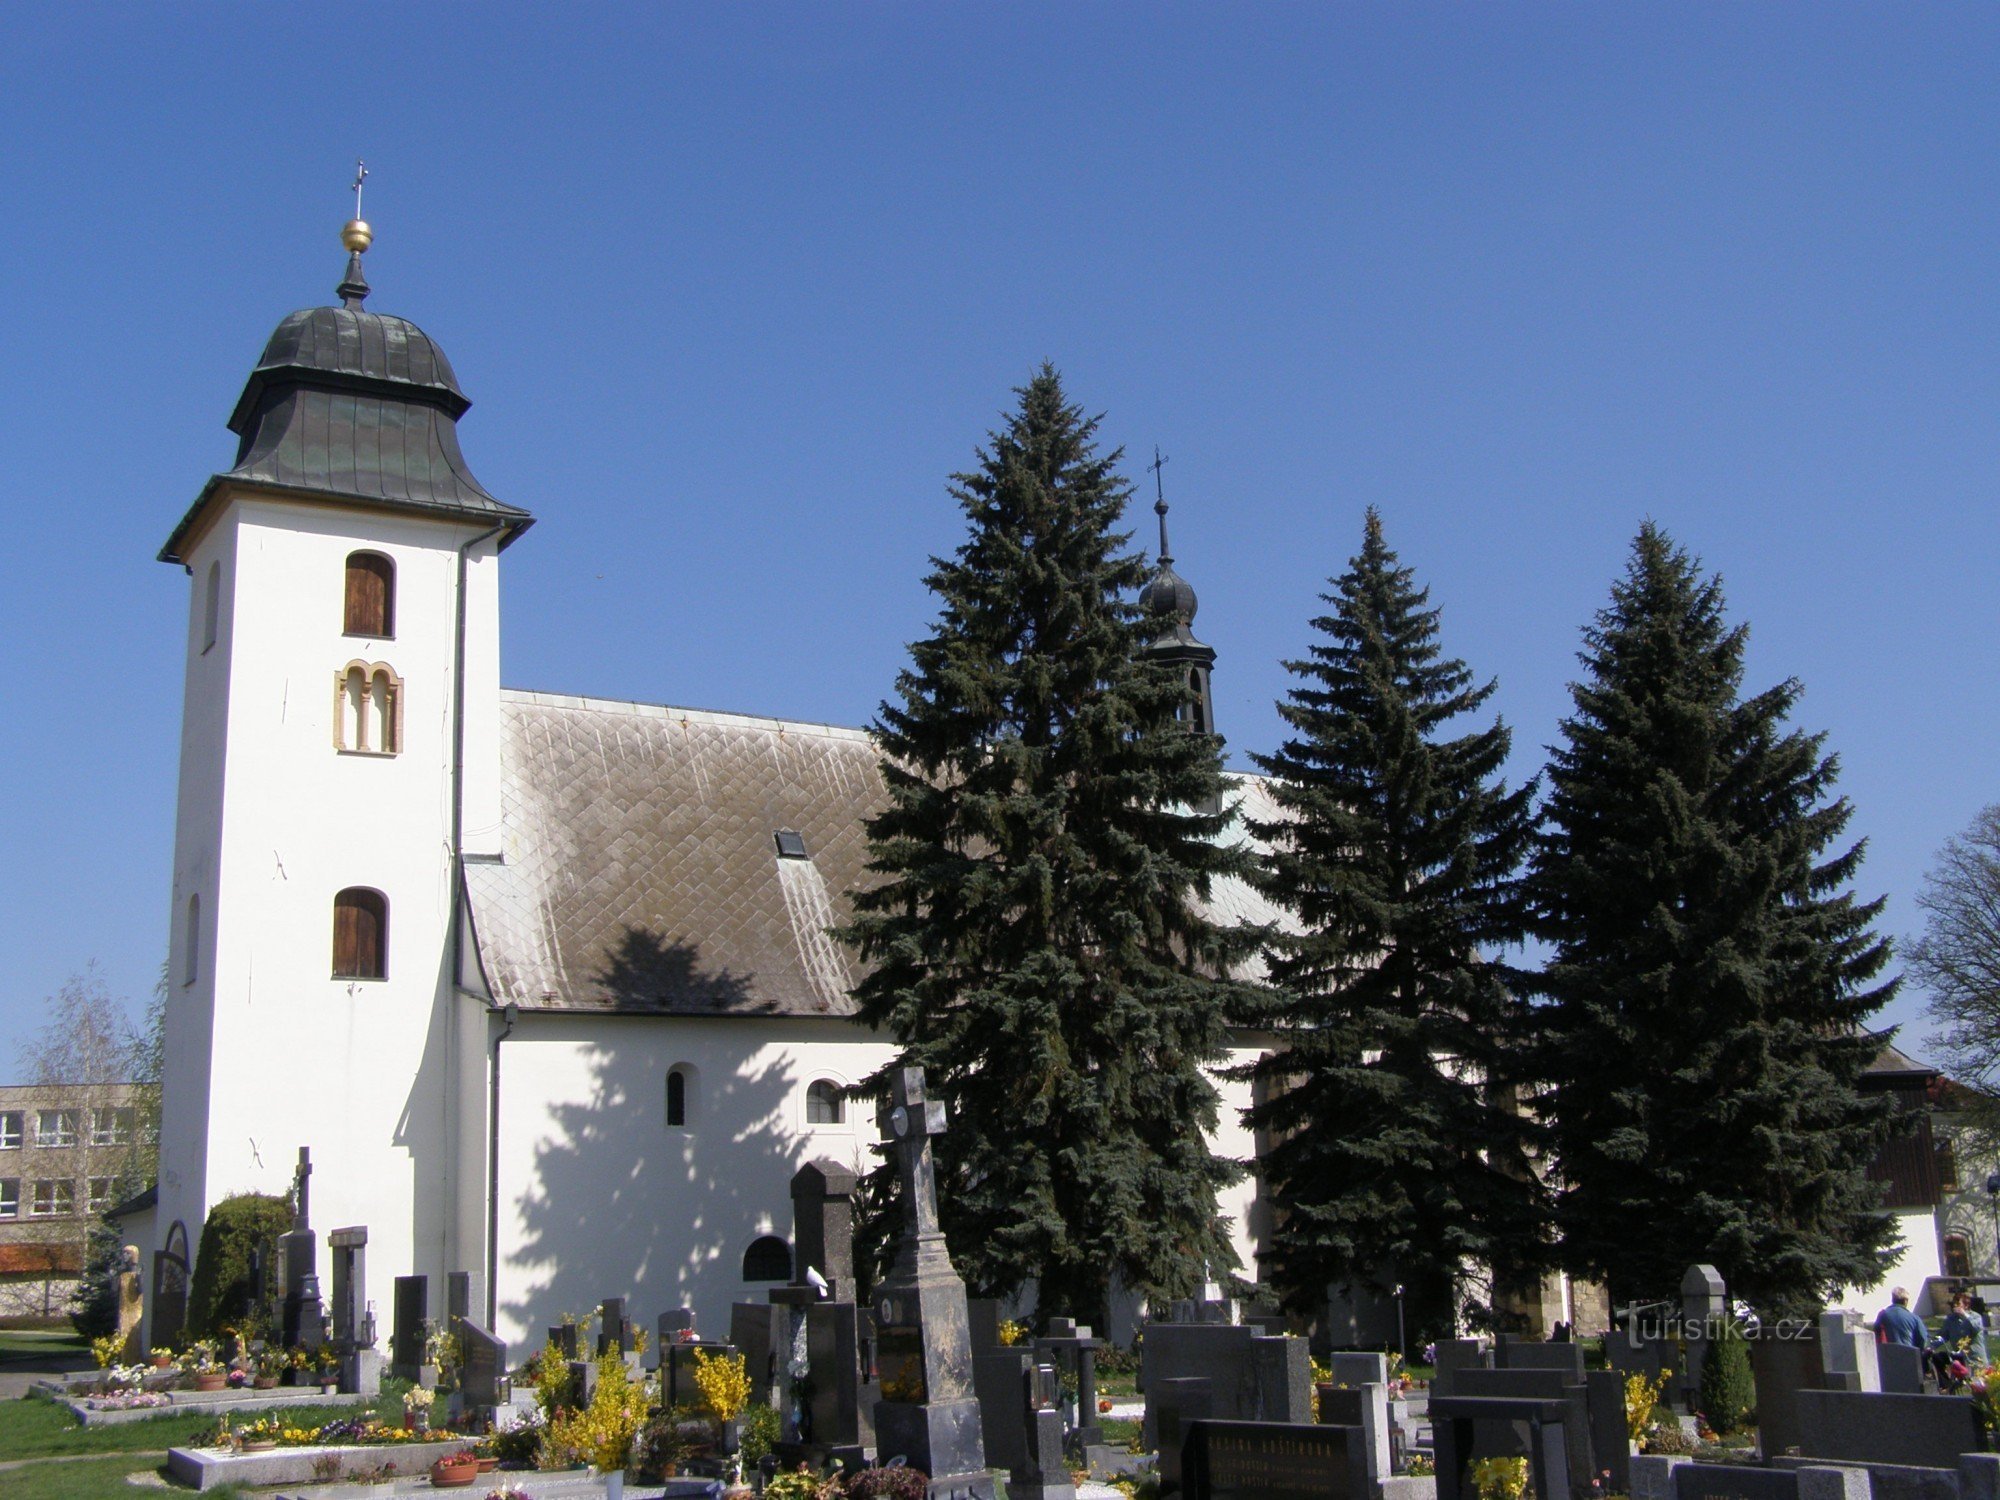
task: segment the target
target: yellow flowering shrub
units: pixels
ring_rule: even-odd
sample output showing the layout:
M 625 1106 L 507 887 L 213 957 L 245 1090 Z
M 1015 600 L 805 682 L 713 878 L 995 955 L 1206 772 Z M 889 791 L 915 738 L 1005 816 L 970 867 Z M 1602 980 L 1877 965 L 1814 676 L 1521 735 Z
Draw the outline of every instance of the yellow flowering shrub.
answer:
M 1471 1465 L 1470 1475 L 1475 1492 L 1482 1500 L 1520 1500 L 1527 1486 L 1529 1467 L 1527 1458 L 1517 1457 L 1491 1457 L 1478 1460 Z
M 613 1352 L 599 1360 L 597 1386 L 589 1405 L 577 1412 L 560 1412 L 553 1416 L 548 1427 L 548 1445 L 554 1452 L 591 1463 L 601 1472 L 620 1472 L 629 1464 L 635 1439 L 648 1418 L 651 1402 L 645 1381 L 632 1381 L 621 1358 Z
M 1655 1409 L 1667 1383 L 1668 1375 L 1664 1370 L 1651 1380 L 1640 1374 L 1629 1375 L 1624 1386 L 1629 1439 L 1634 1442 L 1640 1441 L 1651 1428 Z
M 704 1404 L 719 1423 L 728 1423 L 740 1415 L 748 1400 L 751 1388 L 742 1354 L 713 1355 L 704 1350 L 696 1350 L 694 1380 Z

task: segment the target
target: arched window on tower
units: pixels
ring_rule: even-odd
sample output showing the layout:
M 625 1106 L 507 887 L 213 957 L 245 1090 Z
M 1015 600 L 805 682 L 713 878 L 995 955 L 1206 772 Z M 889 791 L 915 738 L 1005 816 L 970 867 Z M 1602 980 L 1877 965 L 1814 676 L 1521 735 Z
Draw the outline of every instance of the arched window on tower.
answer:
M 765 1235 L 754 1240 L 744 1253 L 742 1265 L 742 1279 L 746 1282 L 788 1282 L 792 1274 L 791 1248 L 786 1240 L 774 1235 Z
M 213 648 L 218 638 L 220 605 L 220 561 L 212 561 L 206 575 L 203 626 L 203 654 Z
M 402 682 L 386 664 L 355 661 L 344 666 L 336 676 L 336 692 L 334 744 L 339 751 L 393 756 L 400 750 L 402 715 Z
M 845 1122 L 845 1101 L 841 1086 L 831 1080 L 821 1079 L 810 1084 L 806 1093 L 806 1123 L 810 1126 L 840 1125 Z
M 695 1101 L 695 1070 L 687 1064 L 677 1064 L 667 1074 L 665 1084 L 666 1123 L 669 1128 L 684 1129 L 690 1127 Z
M 388 557 L 372 552 L 355 552 L 346 559 L 344 621 L 344 634 L 390 640 L 394 635 L 394 564 Z
M 388 915 L 387 901 L 381 892 L 368 888 L 355 887 L 341 890 L 334 900 L 333 977 L 339 979 L 381 980 L 386 978 L 386 958 Z

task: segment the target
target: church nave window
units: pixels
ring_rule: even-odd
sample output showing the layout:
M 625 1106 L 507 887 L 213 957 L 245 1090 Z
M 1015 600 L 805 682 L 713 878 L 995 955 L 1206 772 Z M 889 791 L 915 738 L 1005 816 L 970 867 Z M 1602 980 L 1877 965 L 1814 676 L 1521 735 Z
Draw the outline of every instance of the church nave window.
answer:
M 840 1085 L 828 1079 L 819 1079 L 810 1084 L 806 1092 L 806 1123 L 810 1126 L 831 1126 L 845 1123 L 845 1099 Z
M 786 1240 L 774 1235 L 763 1235 L 754 1240 L 745 1252 L 742 1264 L 742 1277 L 745 1282 L 788 1282 L 792 1274 L 791 1248 Z
M 341 890 L 334 900 L 333 977 L 337 979 L 381 980 L 386 978 L 387 900 L 379 891 L 358 887 Z
M 335 747 L 342 752 L 392 756 L 399 752 L 402 717 L 402 682 L 387 665 L 355 660 L 343 667 L 336 678 Z
M 690 1127 L 695 1100 L 695 1070 L 687 1064 L 678 1064 L 669 1070 L 665 1082 L 665 1123 L 669 1128 L 682 1129 Z
M 390 640 L 394 635 L 394 564 L 388 557 L 372 552 L 355 552 L 346 559 L 344 618 L 344 634 Z

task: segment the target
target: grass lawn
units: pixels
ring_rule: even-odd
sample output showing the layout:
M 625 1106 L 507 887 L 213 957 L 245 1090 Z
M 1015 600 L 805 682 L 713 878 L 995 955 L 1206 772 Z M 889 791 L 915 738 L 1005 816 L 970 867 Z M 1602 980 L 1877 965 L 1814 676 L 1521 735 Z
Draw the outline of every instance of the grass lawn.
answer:
M 218 1420 L 215 1413 L 173 1413 L 120 1424 L 86 1428 L 62 1406 L 41 1398 L 31 1397 L 0 1403 L 0 1460 L 71 1454 L 124 1453 L 187 1446 L 211 1430 Z M 358 1408 L 315 1406 L 284 1409 L 285 1421 L 299 1426 L 313 1425 L 356 1415 Z M 387 1396 L 375 1411 L 379 1419 L 401 1421 L 400 1401 Z M 18 1473 L 0 1475 L 0 1495 L 15 1500 Z M 57 1466 L 53 1470 L 95 1466 Z
M 24 1356 L 41 1357 L 74 1355 L 89 1356 L 89 1342 L 69 1328 L 46 1330 L 32 1330 L 14 1329 L 0 1330 L 0 1363 L 17 1360 Z
M 100 1459 L 74 1463 L 45 1463 L 0 1473 L 0 1490 L 11 1500 L 130 1500 L 154 1492 L 132 1486 L 126 1476 L 137 1471 L 151 1471 L 159 1468 L 158 1460 L 136 1460 L 128 1457 Z M 213 1500 L 235 1493 L 232 1488 L 207 1490 L 204 1500 Z M 187 1494 L 192 1492 L 174 1488 L 166 1494 Z

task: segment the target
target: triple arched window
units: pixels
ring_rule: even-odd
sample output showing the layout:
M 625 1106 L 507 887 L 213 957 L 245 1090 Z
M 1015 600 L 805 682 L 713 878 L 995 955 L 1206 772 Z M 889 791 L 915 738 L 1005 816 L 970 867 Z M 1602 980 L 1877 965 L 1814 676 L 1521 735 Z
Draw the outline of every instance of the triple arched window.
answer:
M 393 755 L 401 749 L 402 707 L 402 681 L 385 663 L 350 662 L 336 675 L 335 748 L 348 752 Z
M 379 980 L 387 978 L 388 903 L 382 892 L 369 888 L 355 887 L 341 890 L 335 897 L 332 976 L 337 979 Z
M 344 634 L 378 639 L 389 639 L 394 637 L 395 571 L 393 562 L 382 554 L 362 551 L 350 554 L 346 561 L 344 608 Z

